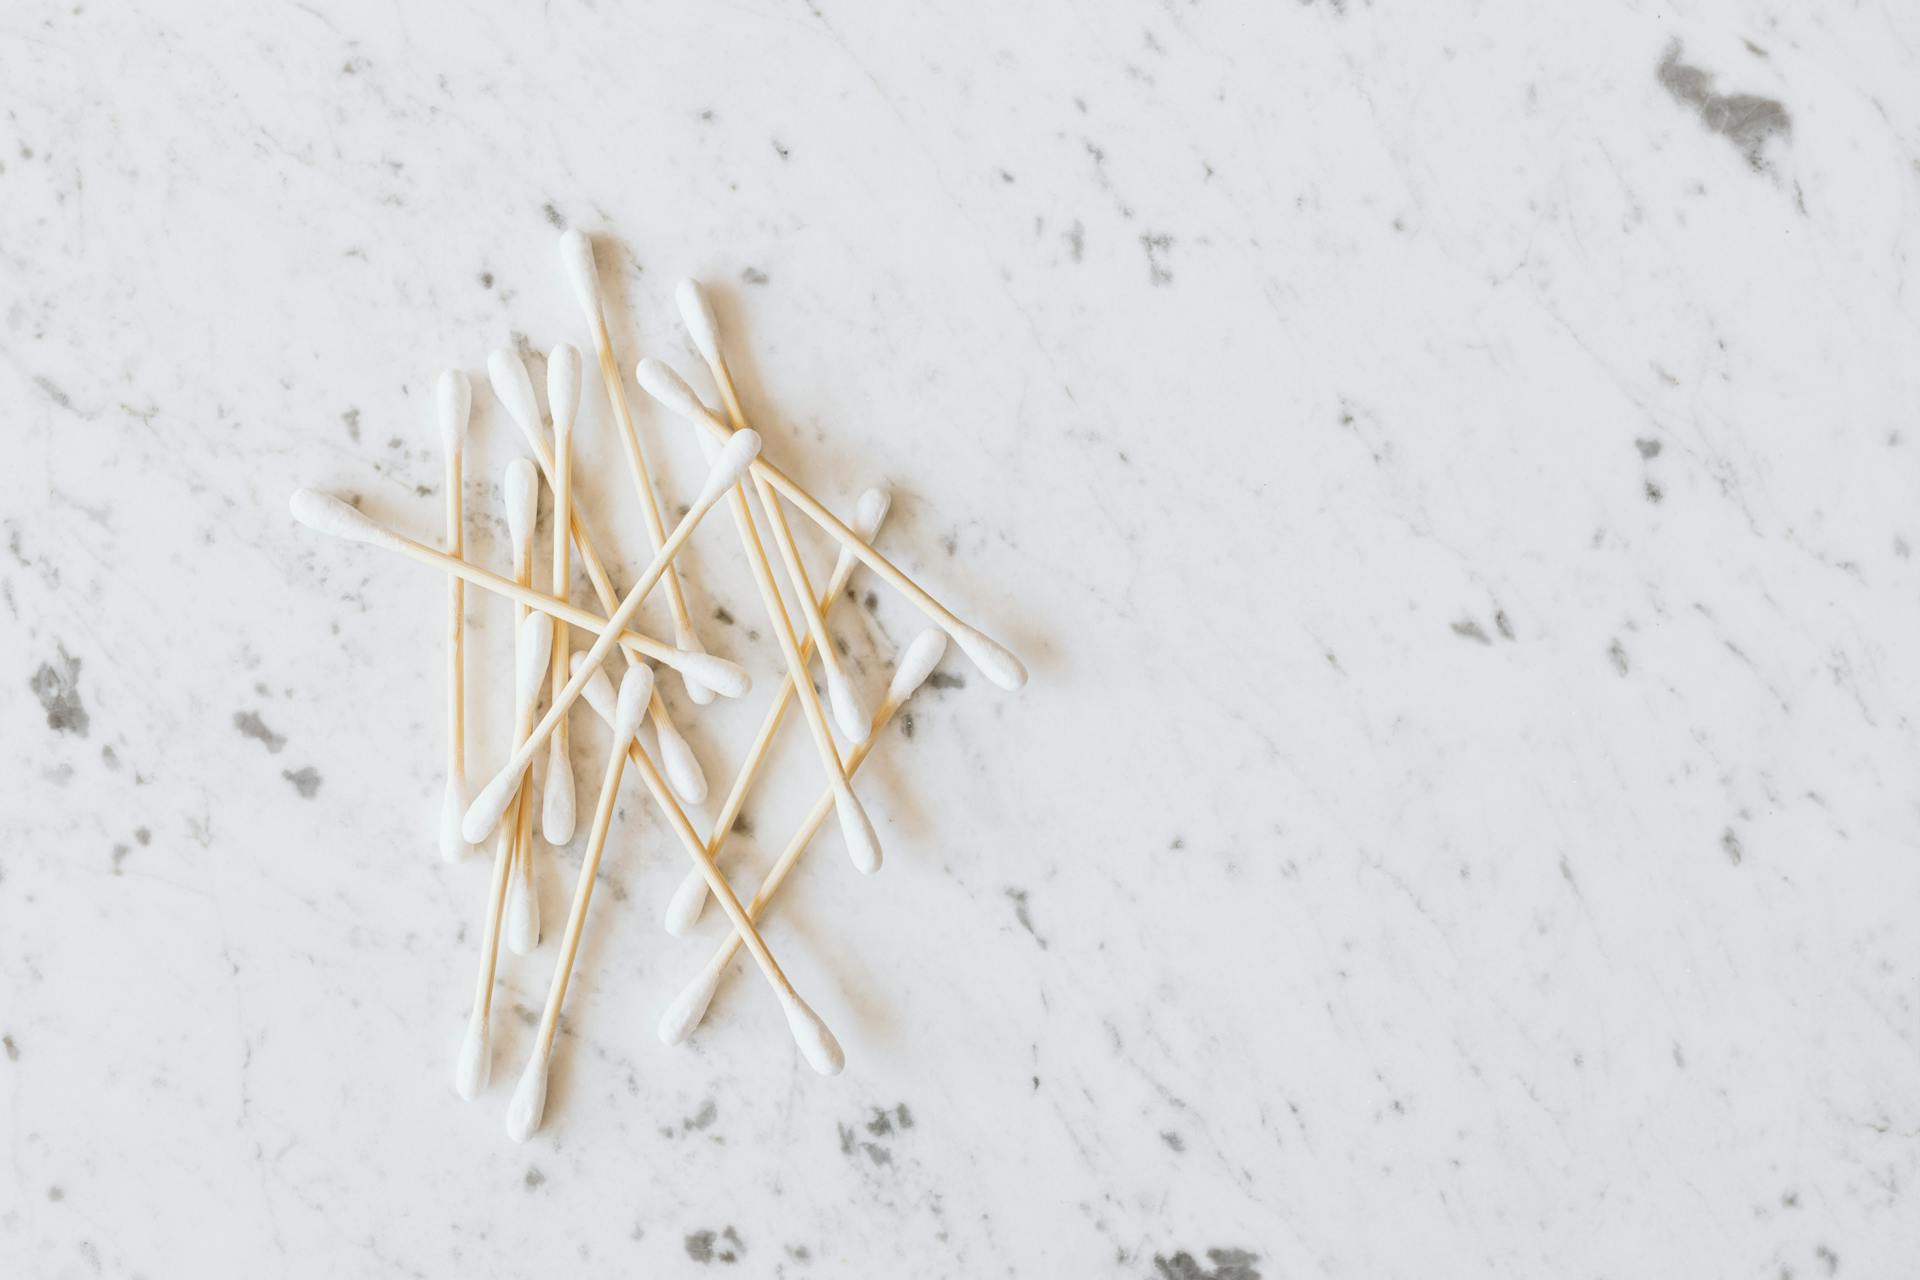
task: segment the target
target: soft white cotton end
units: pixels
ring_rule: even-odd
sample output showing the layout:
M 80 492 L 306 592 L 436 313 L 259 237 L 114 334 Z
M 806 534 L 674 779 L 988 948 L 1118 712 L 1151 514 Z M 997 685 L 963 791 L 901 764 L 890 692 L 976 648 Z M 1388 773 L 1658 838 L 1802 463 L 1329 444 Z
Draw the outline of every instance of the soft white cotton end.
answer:
M 874 486 L 863 492 L 857 502 L 853 530 L 862 542 L 872 542 L 890 509 L 891 497 L 886 490 Z
M 542 420 L 532 381 L 523 361 L 516 352 L 503 348 L 492 352 L 488 360 L 489 381 L 496 397 L 522 430 L 537 436 Z
M 441 816 L 439 842 L 441 855 L 449 863 L 468 856 L 472 849 L 461 833 L 461 820 L 468 803 L 464 784 L 461 780 L 450 777 L 445 786 Z
M 946 652 L 948 645 L 947 635 L 936 628 L 928 628 L 915 637 L 900 658 L 887 693 L 888 700 L 897 703 L 906 701 L 927 680 Z
M 669 1005 L 658 1023 L 657 1032 L 662 1042 L 668 1045 L 680 1045 L 703 1019 L 717 990 L 724 968 L 710 961 Z
M 557 442 L 571 432 L 580 405 L 582 359 L 578 350 L 569 344 L 562 343 L 553 349 L 547 361 L 548 404 Z
M 616 703 L 616 691 L 603 665 L 595 668 L 584 687 L 582 695 L 599 718 L 610 727 L 615 723 Z M 570 657 L 570 676 L 577 677 L 586 661 L 586 653 L 577 651 Z
M 511 871 L 505 907 L 504 932 L 507 946 L 515 955 L 528 956 L 538 948 L 541 931 L 539 899 L 530 850 L 525 850 L 522 856 L 515 858 Z
M 1026 669 L 1008 649 L 973 628 L 962 626 L 952 636 L 973 664 L 994 683 L 1009 691 L 1019 691 L 1028 680 Z
M 600 293 L 593 247 L 590 239 L 576 228 L 567 230 L 560 239 L 560 252 L 564 269 L 571 287 L 580 306 L 591 323 L 599 321 L 601 312 Z
M 856 744 L 866 741 L 871 731 L 871 715 L 850 682 L 838 668 L 829 668 L 827 674 L 829 700 L 837 723 L 849 742 Z
M 516 792 L 521 771 L 503 769 L 477 795 L 463 817 L 461 827 L 462 833 L 469 843 L 477 845 L 486 841 L 498 825 Z
M 836 813 L 850 859 L 857 870 L 864 874 L 873 874 L 879 870 L 882 862 L 882 852 L 877 834 L 864 808 L 849 787 L 836 800 Z
M 289 501 L 289 510 L 297 521 L 329 536 L 380 546 L 399 547 L 404 545 L 403 539 L 378 524 L 344 501 L 311 489 L 295 490 Z
M 797 995 L 782 993 L 782 1000 L 791 1033 L 804 1058 L 820 1074 L 830 1076 L 839 1074 L 845 1065 L 844 1052 L 822 1019 Z
M 529 1062 L 510 1101 L 506 1115 L 506 1130 L 509 1137 L 516 1142 L 524 1143 L 541 1127 L 547 1094 L 549 1063 L 546 1055 L 539 1055 Z
M 489 1018 L 484 1014 L 476 1014 L 471 1019 L 458 1053 L 454 1083 L 457 1095 L 470 1102 L 485 1089 L 490 1079 L 491 1057 Z
M 676 649 L 671 657 L 661 659 L 686 677 L 691 677 L 724 697 L 737 698 L 745 695 L 751 688 L 751 678 L 745 670 L 737 664 L 715 655 Z
M 759 434 L 750 428 L 736 431 L 721 450 L 705 483 L 693 506 L 693 510 L 702 510 L 710 507 L 728 492 L 741 479 L 760 452 L 762 442 Z
M 689 869 L 671 897 L 663 915 L 663 927 L 671 936 L 682 936 L 689 931 L 703 913 L 708 895 L 708 886 L 700 868 L 694 867 Z
M 442 372 L 437 379 L 435 389 L 436 415 L 446 450 L 450 453 L 459 452 L 463 447 L 469 426 L 471 407 L 471 386 L 465 372 L 450 369 Z
M 710 303 L 698 282 L 689 278 L 679 281 L 675 291 L 676 302 L 685 327 L 695 346 L 710 365 L 718 364 L 720 360 L 718 322 Z
M 635 663 L 627 669 L 620 686 L 613 724 L 615 748 L 622 751 L 638 734 L 653 694 L 654 678 L 652 670 L 645 665 Z
M 683 677 L 683 684 L 691 701 L 700 706 L 710 705 L 716 696 L 713 690 L 695 680 Z M 678 647 L 691 652 L 705 652 L 704 645 L 698 636 L 689 628 L 676 627 L 676 643 Z
M 531 554 L 538 503 L 538 478 L 533 464 L 525 458 L 515 458 L 505 469 L 503 483 L 506 518 L 516 560 L 523 560 Z
M 691 421 L 697 421 L 710 416 L 689 386 L 675 371 L 657 359 L 649 357 L 641 360 L 636 367 L 636 378 L 640 385 L 654 399 L 672 412 Z
M 663 771 L 676 796 L 684 803 L 698 805 L 707 798 L 709 787 L 702 768 L 690 746 L 673 725 L 663 719 L 655 725 Z
M 548 770 L 542 793 L 541 831 L 549 845 L 564 846 L 573 839 L 577 825 L 576 788 L 571 763 L 560 734 L 556 733 L 549 740 Z
M 553 626 L 551 616 L 540 612 L 530 612 L 518 630 L 516 649 L 516 710 L 523 712 L 535 705 L 550 667 Z

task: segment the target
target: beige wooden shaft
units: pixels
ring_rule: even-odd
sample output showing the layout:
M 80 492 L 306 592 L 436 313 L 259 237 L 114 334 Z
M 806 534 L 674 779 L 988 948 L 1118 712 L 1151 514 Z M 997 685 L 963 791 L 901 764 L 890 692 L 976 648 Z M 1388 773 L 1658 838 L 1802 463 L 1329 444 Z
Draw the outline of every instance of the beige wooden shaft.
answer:
M 576 505 L 569 510 L 569 521 L 575 547 L 579 554 L 583 568 L 603 609 L 610 614 L 617 605 L 620 595 L 615 589 L 595 546 L 583 515 Z M 525 424 L 520 424 L 525 438 L 550 486 L 554 486 L 557 472 L 554 454 L 544 438 Z M 673 732 L 668 711 L 656 687 L 649 703 L 649 713 L 658 729 L 665 724 L 667 732 Z
M 633 422 L 629 401 L 611 346 L 610 336 L 602 315 L 596 306 L 592 326 L 598 361 L 624 451 L 639 499 L 652 547 L 657 553 L 666 536 L 666 530 L 660 514 L 646 456 Z M 669 570 L 664 584 L 671 616 L 676 630 L 676 641 L 684 644 L 693 636 L 693 628 L 677 573 Z
M 833 809 L 836 797 L 830 787 L 824 790 L 794 836 L 772 866 L 745 910 L 756 923 Z M 882 731 L 906 701 L 888 698 L 874 715 L 870 734 L 866 740 L 854 747 L 847 760 L 848 773 L 857 771 L 878 743 Z M 740 934 L 736 932 L 728 935 L 718 946 L 710 965 L 716 968 L 727 963 L 740 945 Z
M 571 975 L 604 848 L 609 832 L 627 751 L 611 751 L 587 848 L 578 877 L 576 890 L 533 1054 L 536 1062 L 550 1053 Z

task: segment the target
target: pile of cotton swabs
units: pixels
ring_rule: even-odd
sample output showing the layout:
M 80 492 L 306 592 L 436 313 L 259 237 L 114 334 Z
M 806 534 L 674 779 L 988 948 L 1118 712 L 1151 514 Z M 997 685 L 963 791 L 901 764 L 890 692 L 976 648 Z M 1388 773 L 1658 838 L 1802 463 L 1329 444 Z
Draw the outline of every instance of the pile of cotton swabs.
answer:
M 454 1085 L 463 1098 L 477 1098 L 491 1078 L 490 1014 L 501 938 L 519 955 L 540 945 L 532 761 L 547 751 L 540 833 L 551 847 L 572 842 L 577 823 L 567 716 L 581 697 L 613 730 L 578 880 L 533 1051 L 507 1111 L 507 1132 L 522 1141 L 541 1125 L 558 1024 L 624 771 L 631 764 L 689 858 L 692 868 L 667 907 L 668 929 L 681 933 L 700 913 L 709 890 L 732 922 L 730 934 L 662 1016 L 658 1033 L 669 1044 L 682 1042 L 701 1020 L 734 952 L 744 944 L 779 1001 L 801 1054 L 821 1074 L 839 1073 L 845 1056 L 827 1025 L 797 993 L 754 924 L 832 811 L 855 867 L 869 874 L 881 865 L 880 841 L 850 783 L 882 729 L 939 663 L 950 636 L 985 675 L 1010 691 L 1025 684 L 1026 670 L 1007 649 L 965 623 L 870 545 L 889 505 L 880 490 L 863 494 L 850 527 L 763 455 L 761 437 L 748 426 L 725 359 L 714 314 L 696 282 L 684 280 L 675 292 L 682 320 L 717 385 L 724 411 L 711 411 L 673 371 L 654 359 L 639 362 L 637 381 L 656 401 L 695 427 L 711 466 L 700 493 L 675 526 L 667 529 L 611 344 L 591 242 L 576 230 L 561 237 L 562 260 L 586 321 L 652 546 L 652 560 L 624 596 L 615 590 L 571 485 L 572 435 L 581 396 L 581 356 L 571 345 L 556 346 L 547 363 L 548 432 L 528 371 L 516 353 L 497 350 L 488 361 L 489 381 L 532 455 L 509 463 L 504 486 L 513 553 L 511 577 L 465 559 L 462 458 L 471 406 L 470 382 L 458 370 L 441 374 L 434 399 L 446 449 L 447 549 L 443 552 L 381 525 L 338 498 L 303 488 L 290 499 L 294 518 L 324 534 L 394 550 L 448 576 L 448 775 L 439 842 L 450 860 L 492 840 L 494 852 L 473 1009 L 457 1060 Z M 703 650 L 689 616 L 675 557 L 710 510 L 726 503 L 787 670 L 709 835 L 698 832 L 682 806 L 701 804 L 708 790 L 701 767 L 659 695 L 650 661 L 674 668 L 695 705 L 747 694 L 751 680 L 738 665 Z M 716 864 L 791 701 L 798 700 L 825 776 L 825 789 L 750 901 L 741 902 Z M 516 603 L 514 748 L 485 785 L 470 795 L 465 767 L 465 583 Z M 918 608 L 933 625 L 906 647 L 879 708 L 870 710 L 845 670 L 823 620 L 859 563 L 866 566 Z M 816 523 L 840 546 L 825 589 L 816 589 L 792 537 L 786 505 Z M 550 593 L 535 587 L 536 515 L 541 477 L 552 491 Z M 629 627 L 654 588 L 661 586 L 673 620 L 672 643 Z M 792 620 L 754 519 L 756 500 L 800 614 Z M 599 611 L 568 600 L 575 555 L 592 587 Z M 628 661 L 617 692 L 605 667 L 617 648 Z M 658 764 L 638 737 L 648 718 L 654 725 Z M 809 673 L 819 658 L 832 721 Z

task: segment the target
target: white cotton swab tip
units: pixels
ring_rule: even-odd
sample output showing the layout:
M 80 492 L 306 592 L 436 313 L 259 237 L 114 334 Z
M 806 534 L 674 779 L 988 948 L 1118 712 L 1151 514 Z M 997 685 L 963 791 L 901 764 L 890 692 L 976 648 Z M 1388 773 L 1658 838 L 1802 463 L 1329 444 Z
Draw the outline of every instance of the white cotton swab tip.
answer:
M 442 807 L 439 843 L 442 856 L 448 862 L 459 860 L 471 852 L 472 848 L 465 840 L 461 832 L 461 818 L 468 804 L 464 783 L 460 779 L 449 777 L 446 782 Z
M 975 629 L 963 625 L 952 631 L 953 638 L 974 665 L 994 683 L 1009 691 L 1019 691 L 1029 679 L 1026 670 L 1019 660 L 1005 647 Z
M 289 501 L 290 514 L 300 523 L 329 536 L 374 545 L 403 550 L 405 541 L 340 499 L 309 489 L 295 490 Z
M 516 683 L 517 711 L 528 713 L 537 698 L 550 664 L 554 622 L 549 615 L 539 612 L 530 612 L 519 628 L 516 650 Z
M 698 920 L 704 910 L 708 889 L 704 876 L 698 867 L 689 868 L 671 897 L 663 915 L 663 928 L 672 936 L 684 936 Z
M 708 419 L 712 416 L 683 379 L 672 369 L 657 359 L 649 357 L 641 360 L 636 367 L 636 379 L 651 397 L 676 414 L 693 421 Z
M 580 405 L 582 359 L 578 350 L 569 344 L 562 343 L 553 349 L 547 361 L 547 382 L 549 410 L 557 438 L 571 432 Z
M 505 1124 L 507 1134 L 514 1142 L 525 1143 L 542 1125 L 547 1092 L 549 1064 L 546 1055 L 536 1057 L 529 1062 L 507 1108 Z
M 656 724 L 656 733 L 663 770 L 672 789 L 684 803 L 697 805 L 703 803 L 708 794 L 708 783 L 703 771 L 690 746 L 674 726 L 664 718 Z
M 791 1033 L 804 1058 L 820 1074 L 830 1076 L 839 1074 L 845 1065 L 844 1053 L 825 1023 L 797 994 L 783 992 L 781 997 Z
M 853 529 L 863 542 L 871 542 L 889 511 L 891 501 L 890 494 L 884 489 L 873 487 L 863 492 L 857 502 Z
M 946 635 L 936 628 L 928 628 L 915 637 L 901 657 L 888 689 L 887 699 L 895 704 L 905 702 L 927 680 L 946 652 L 949 643 Z
M 714 691 L 696 681 L 683 681 L 689 698 L 698 706 L 710 705 L 716 696 Z M 692 652 L 705 652 L 705 648 L 699 637 L 688 627 L 676 627 L 677 646 Z
M 498 825 L 506 810 L 511 804 L 520 782 L 519 773 L 504 769 L 484 786 L 468 807 L 461 823 L 461 834 L 472 844 L 478 845 L 485 841 Z
M 531 848 L 523 850 L 514 860 L 505 911 L 505 934 L 508 947 L 515 955 L 530 956 L 538 947 L 541 935 L 539 899 L 534 877 Z
M 671 657 L 662 657 L 660 660 L 673 667 L 685 677 L 692 678 L 724 697 L 735 698 L 743 696 L 750 690 L 752 682 L 749 674 L 737 664 L 718 656 L 691 650 L 675 649 Z
M 532 547 L 537 509 L 538 493 L 537 474 L 532 463 L 524 458 L 516 458 L 506 467 L 504 479 L 506 517 L 516 556 L 523 555 Z
M 878 836 L 864 807 L 848 786 L 836 798 L 836 813 L 850 859 L 857 870 L 864 874 L 873 874 L 881 868 L 882 853 Z
M 488 361 L 489 380 L 496 397 L 522 430 L 537 435 L 542 420 L 531 379 L 522 358 L 514 351 L 503 348 L 491 352 Z
M 590 238 L 575 227 L 566 231 L 560 238 L 559 246 L 563 266 L 571 288 L 580 306 L 590 321 L 597 323 L 600 319 L 600 292 L 593 247 Z
M 838 725 L 849 741 L 856 744 L 866 741 L 871 732 L 871 717 L 869 711 L 842 672 L 836 667 L 828 669 L 827 680 L 829 699 Z
M 689 337 L 709 365 L 716 365 L 721 361 L 717 318 L 700 284 L 689 277 L 680 281 L 675 290 L 676 303 Z
M 471 1101 L 486 1088 L 490 1078 L 491 1057 L 489 1020 L 486 1014 L 476 1013 L 471 1019 L 458 1053 L 455 1076 L 455 1091 L 463 1100 Z
M 665 1009 L 657 1026 L 657 1033 L 663 1044 L 674 1045 L 682 1043 L 703 1019 L 716 992 L 724 970 L 723 966 L 710 961 L 707 965 Z
M 436 414 L 446 450 L 450 453 L 459 452 L 464 445 L 470 420 L 471 404 L 471 385 L 465 373 L 458 370 L 450 369 L 442 372 L 437 379 L 435 389 Z
M 549 740 L 548 770 L 542 792 L 541 831 L 548 844 L 558 848 L 572 842 L 577 824 L 576 794 L 571 771 L 571 764 L 557 734 Z
M 763 443 L 759 434 L 750 428 L 744 428 L 733 433 L 714 461 L 712 469 L 694 505 L 694 510 L 708 509 L 737 484 L 760 452 Z
M 484 786 L 468 807 L 461 823 L 461 833 L 472 845 L 484 842 L 497 826 L 516 793 L 520 779 L 518 774 L 511 771 L 502 771 Z
M 620 685 L 613 723 L 615 749 L 624 751 L 626 747 L 638 734 L 653 693 L 654 677 L 652 670 L 643 664 L 634 664 L 627 670 Z

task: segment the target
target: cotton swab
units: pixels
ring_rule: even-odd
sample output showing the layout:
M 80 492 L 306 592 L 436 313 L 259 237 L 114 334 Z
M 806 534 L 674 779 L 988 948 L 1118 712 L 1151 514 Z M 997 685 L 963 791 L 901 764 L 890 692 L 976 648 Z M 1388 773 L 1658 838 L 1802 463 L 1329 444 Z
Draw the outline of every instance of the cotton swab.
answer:
M 760 449 L 760 437 L 751 431 L 736 433 L 713 467 L 698 496 L 624 600 L 603 625 L 587 654 L 586 672 L 577 672 L 553 702 L 531 739 L 515 752 L 515 758 L 481 790 L 463 818 L 463 832 L 471 839 L 483 839 L 505 811 L 511 799 L 514 772 L 524 766 L 547 739 L 585 685 L 585 675 L 604 661 L 619 641 L 621 631 L 704 516 L 725 494 L 729 495 Z
M 514 839 L 504 928 L 508 947 L 517 955 L 529 955 L 537 948 L 540 934 L 539 907 L 532 841 L 532 772 L 529 768 L 520 776 L 509 828 Z M 506 468 L 503 485 L 515 577 L 523 586 L 531 586 L 539 481 L 530 462 L 515 458 Z M 529 642 L 524 625 L 531 612 L 526 605 L 516 605 L 516 644 L 523 647 Z M 516 690 L 516 709 L 524 716 L 516 724 L 516 736 L 523 735 L 529 727 L 534 705 L 520 701 Z M 547 641 L 550 668 L 550 652 L 557 628 L 549 627 Z M 516 648 L 516 667 L 526 658 Z
M 629 742 L 628 757 L 689 856 L 706 877 L 710 889 L 719 901 L 782 1004 L 791 1034 L 810 1066 L 823 1075 L 837 1074 L 844 1065 L 844 1054 L 822 1019 L 798 996 L 689 821 L 638 742 Z M 604 675 L 576 655 L 573 664 L 576 682 L 597 685 L 595 700 L 611 701 L 611 688 Z
M 878 870 L 882 858 L 877 833 L 849 783 L 806 663 L 801 659 L 792 626 L 757 531 L 743 485 L 728 493 L 730 508 L 741 544 L 755 579 L 771 629 L 779 645 L 826 775 L 836 794 L 836 811 L 850 858 L 861 873 L 870 874 Z
M 556 464 L 553 491 L 552 592 L 558 598 L 569 598 L 571 576 L 570 537 L 572 432 L 580 401 L 581 361 L 577 349 L 563 343 L 555 348 L 547 361 L 548 401 L 554 432 Z M 549 844 L 560 846 L 572 841 L 576 824 L 576 794 L 569 747 L 569 723 L 563 718 L 551 740 L 543 793 L 542 832 Z M 556 623 L 550 685 L 556 694 L 568 678 L 568 627 Z
M 649 667 L 637 664 L 630 666 L 621 683 L 609 756 L 588 842 L 541 1023 L 526 1068 L 509 1107 L 506 1120 L 507 1133 L 516 1141 L 524 1143 L 541 1124 L 544 1112 L 550 1059 L 560 1016 L 615 807 L 622 772 L 652 694 L 653 676 Z
M 849 773 L 858 769 L 877 744 L 879 732 L 932 673 L 946 650 L 947 639 L 938 629 L 924 630 L 904 652 L 879 710 L 871 722 L 872 734 L 854 750 L 847 761 Z M 738 932 L 727 935 L 708 963 L 665 1010 L 656 1030 L 666 1044 L 679 1044 L 704 1017 L 728 963 L 742 942 Z M 828 810 L 836 803 L 830 787 L 824 791 L 797 832 L 768 873 L 745 912 L 756 923 L 826 819 Z
M 754 474 L 763 478 L 915 605 L 927 618 L 949 634 L 978 669 L 1000 687 L 1015 692 L 1026 683 L 1027 671 L 1011 651 L 964 622 L 878 552 L 858 540 L 853 531 L 776 466 L 764 458 L 754 462 Z M 724 440 L 731 429 L 713 416 L 672 369 L 654 359 L 641 361 L 636 373 L 640 383 L 653 397 L 674 412 L 701 427 L 713 439 Z
M 652 548 L 657 554 L 666 535 L 646 455 L 634 425 L 624 384 L 611 345 L 610 334 L 605 321 L 598 275 L 591 242 L 577 227 L 564 232 L 560 241 L 561 258 L 573 291 L 590 330 L 615 423 L 640 504 Z M 677 571 L 669 567 L 664 584 L 677 646 L 698 652 L 703 649 L 692 624 Z M 685 681 L 687 692 L 695 703 L 702 705 L 712 702 L 713 692 L 696 681 Z
M 852 743 L 863 741 L 869 726 L 869 712 L 856 692 L 827 630 L 783 510 L 764 479 L 755 475 L 755 487 L 768 518 L 769 529 L 793 587 L 806 633 L 814 639 L 822 664 L 830 703 L 842 734 Z M 734 430 L 748 425 L 720 345 L 717 320 L 698 282 L 684 278 L 676 288 L 676 298 L 685 328 L 705 359 L 719 389 Z
M 739 815 L 795 692 L 791 673 L 782 682 L 728 794 L 708 840 L 709 853 L 717 858 Z M 706 881 L 696 868 L 691 867 L 667 905 L 663 920 L 666 931 L 677 936 L 686 932 L 700 916 L 706 902 Z M 857 504 L 854 526 L 864 541 L 872 542 L 889 509 L 890 499 L 886 491 L 876 488 L 865 491 Z M 825 616 L 850 579 L 857 560 L 843 549 L 839 554 L 826 592 L 820 597 L 819 610 Z M 814 642 L 811 633 L 801 640 L 802 659 L 808 657 Z
M 663 769 L 678 795 L 689 804 L 700 804 L 706 797 L 708 785 L 696 756 L 673 723 L 656 684 L 650 710 L 660 744 Z M 583 512 L 575 503 L 570 513 L 572 538 L 583 568 L 604 611 L 611 612 L 620 598 L 596 549 Z M 556 487 L 558 462 L 539 427 L 537 411 L 523 414 L 510 409 L 509 416 L 521 430 L 550 487 Z
M 473 563 L 447 555 L 386 528 L 343 501 L 311 489 L 298 489 L 290 496 L 289 509 L 296 521 L 326 535 L 388 549 L 583 629 L 599 633 L 607 619 L 563 600 L 535 591 Z M 623 629 L 618 641 L 632 653 L 649 657 L 689 674 L 728 698 L 743 696 L 751 686 L 750 676 L 736 664 L 715 655 L 683 651 L 644 633 Z
M 460 818 L 468 802 L 465 755 L 465 646 L 464 583 L 458 578 L 448 579 L 447 631 L 448 763 L 438 843 L 444 860 L 453 861 L 473 851 L 460 832 Z M 447 369 L 436 382 L 436 415 L 445 453 L 447 553 L 457 558 L 464 555 L 463 480 L 463 454 L 471 407 L 471 388 L 465 373 Z
M 513 844 L 512 834 L 503 830 L 497 845 L 482 940 L 481 962 L 470 1020 L 456 1061 L 455 1090 L 463 1098 L 470 1101 L 489 1083 L 491 1063 L 490 1040 L 490 1010 Z M 532 613 L 520 628 L 526 643 L 517 646 L 516 692 L 517 696 L 516 720 L 529 724 L 550 659 L 552 621 L 546 614 Z

